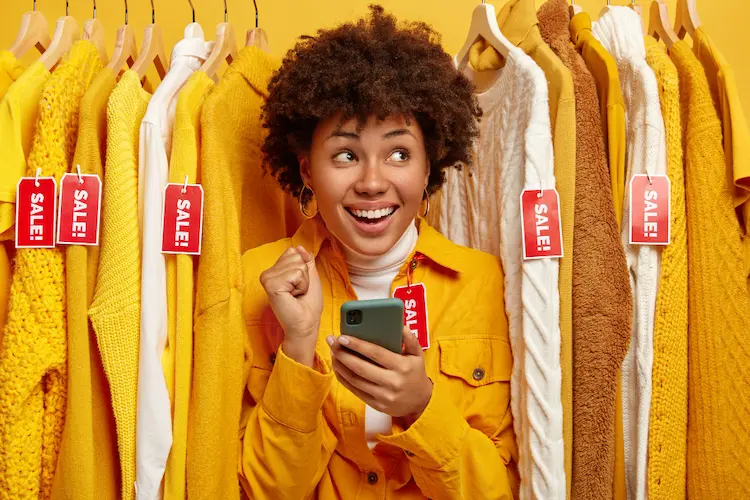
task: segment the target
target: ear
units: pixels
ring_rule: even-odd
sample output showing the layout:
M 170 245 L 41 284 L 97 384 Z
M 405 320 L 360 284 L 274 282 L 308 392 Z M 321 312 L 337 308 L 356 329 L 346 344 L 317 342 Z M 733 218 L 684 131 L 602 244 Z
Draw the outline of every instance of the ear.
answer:
M 305 152 L 306 153 L 298 153 L 298 161 L 300 170 L 300 174 L 302 178 L 304 183 L 312 188 L 312 179 L 310 165 L 309 153 Z
M 426 190 L 429 184 L 429 180 L 431 172 L 431 164 L 428 162 L 425 176 L 424 181 L 424 190 Z

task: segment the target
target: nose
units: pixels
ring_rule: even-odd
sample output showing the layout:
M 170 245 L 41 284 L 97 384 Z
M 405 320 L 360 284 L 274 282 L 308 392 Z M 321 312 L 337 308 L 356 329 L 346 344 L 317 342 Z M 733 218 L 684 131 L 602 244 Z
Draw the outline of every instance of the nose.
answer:
M 371 161 L 366 164 L 362 170 L 360 177 L 354 187 L 355 191 L 359 194 L 367 196 L 376 196 L 384 193 L 388 190 L 389 182 L 381 165 L 376 161 Z

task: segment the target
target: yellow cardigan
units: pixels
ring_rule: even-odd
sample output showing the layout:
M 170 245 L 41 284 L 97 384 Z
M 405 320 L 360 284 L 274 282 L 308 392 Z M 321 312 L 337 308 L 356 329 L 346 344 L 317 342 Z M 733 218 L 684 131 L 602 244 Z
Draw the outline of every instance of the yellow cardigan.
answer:
M 240 52 L 205 102 L 201 117 L 202 169 L 200 175 L 205 194 L 202 251 L 197 271 L 193 353 L 194 357 L 187 452 L 187 473 L 188 497 L 192 499 L 235 499 L 240 496 L 237 478 L 238 454 L 238 428 L 243 394 L 243 345 L 247 340 L 242 318 L 242 296 L 244 288 L 241 260 L 241 250 L 282 238 L 295 231 L 301 218 L 296 202 L 282 192 L 273 177 L 264 174 L 260 162 L 260 147 L 263 135 L 260 119 L 261 109 L 267 94 L 267 82 L 279 63 L 257 47 L 247 47 Z
M 685 181 L 683 161 L 683 149 L 678 72 L 663 47 L 650 37 L 646 37 L 646 60 L 655 73 L 659 86 L 659 93 L 666 134 L 667 156 L 667 172 L 671 185 L 671 243 L 663 249 L 655 315 L 652 398 L 649 425 L 648 458 L 648 497 L 652 500 L 685 500 L 688 390 L 688 272 L 687 223 L 685 201 Z
M 498 14 L 498 23 L 504 35 L 533 59 L 545 73 L 549 86 L 549 102 L 553 141 L 556 187 L 559 194 L 564 253 L 564 258 L 560 259 L 559 284 L 561 347 L 560 354 L 562 378 L 561 398 L 563 410 L 563 433 L 565 456 L 565 471 L 568 499 L 570 496 L 572 465 L 572 268 L 575 187 L 576 129 L 575 99 L 572 75 L 562 62 L 542 39 L 538 26 L 534 0 L 510 0 Z M 472 49 L 471 66 L 478 71 L 497 70 L 503 66 L 502 56 L 491 46 L 483 47 L 479 41 Z
M 69 246 L 65 249 L 66 263 L 68 350 L 68 403 L 57 471 L 52 490 L 52 499 L 99 500 L 116 500 L 120 494 L 120 477 L 116 430 L 109 389 L 93 329 L 89 328 L 88 313 L 96 282 L 99 254 L 99 246 Z M 79 126 L 73 165 L 80 165 L 82 174 L 98 174 L 102 180 L 106 143 L 106 107 L 110 94 L 116 83 L 116 74 L 106 67 L 98 74 L 81 100 Z
M 111 94 L 107 105 L 107 149 L 103 185 L 99 264 L 93 301 L 89 309 L 89 316 L 96 335 L 104 369 L 109 383 L 114 414 L 116 421 L 118 447 L 120 458 L 122 499 L 134 499 L 137 386 L 138 362 L 139 358 L 141 253 L 138 214 L 138 133 L 141 120 L 146 110 L 150 96 L 141 86 L 138 74 L 130 70 L 125 72 Z
M 689 386 L 687 474 L 687 494 L 690 499 L 750 498 L 750 386 L 747 382 L 750 378 L 750 295 L 747 288 L 747 277 L 743 264 L 742 232 L 735 213 L 732 178 L 726 175 L 721 124 L 714 106 L 704 69 L 685 41 L 679 41 L 669 51 L 679 73 L 681 105 L 685 144 L 687 218 L 688 222 L 689 310 L 688 367 Z
M 165 255 L 167 278 L 168 329 L 169 345 L 173 352 L 171 356 L 163 356 L 163 365 L 171 400 L 173 421 L 173 442 L 166 466 L 164 484 L 164 500 L 184 500 L 186 496 L 186 475 L 188 416 L 192 380 L 193 338 L 194 256 L 189 255 Z M 214 88 L 214 81 L 205 73 L 197 70 L 181 89 L 176 106 L 168 180 L 173 183 L 191 183 L 200 183 L 201 135 L 200 117 L 205 99 Z
M 65 321 L 65 279 L 63 250 L 56 249 L 20 249 L 17 253 L 16 267 L 13 277 L 6 331 L 0 355 L 0 441 L 3 445 L 3 453 L 0 457 L 0 496 L 14 499 L 49 498 L 56 467 L 65 415 L 67 394 L 67 343 Z M 76 43 L 50 78 L 43 90 L 38 125 L 28 162 L 27 176 L 34 176 L 37 168 L 41 168 L 41 175 L 58 179 L 69 170 L 77 134 L 80 99 L 102 66 L 97 50 L 91 42 L 84 40 Z

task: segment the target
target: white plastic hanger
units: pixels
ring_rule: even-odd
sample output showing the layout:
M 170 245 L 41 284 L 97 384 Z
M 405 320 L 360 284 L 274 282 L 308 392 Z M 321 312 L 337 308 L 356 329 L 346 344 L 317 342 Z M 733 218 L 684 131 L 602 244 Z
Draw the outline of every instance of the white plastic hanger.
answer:
M 31 48 L 35 47 L 40 53 L 44 53 L 51 42 L 48 31 L 48 23 L 46 17 L 40 12 L 36 11 L 36 0 L 33 1 L 33 10 L 24 14 L 22 18 L 20 29 L 13 44 L 9 49 L 12 54 L 18 59 L 24 56 Z
M 688 34 L 693 38 L 695 33 L 695 30 L 701 26 L 701 24 L 698 13 L 696 0 L 678 0 L 677 5 L 675 31 L 680 39 L 684 39 L 685 35 Z
M 74 18 L 68 15 L 68 1 L 66 0 L 66 15 L 57 20 L 54 34 L 51 43 L 39 60 L 44 65 L 47 70 L 51 71 L 61 60 L 79 38 L 79 32 L 77 23 Z
M 259 28 L 259 15 L 256 0 L 253 0 L 255 11 L 255 28 L 247 31 L 246 36 L 246 40 L 245 47 L 255 46 L 265 52 L 269 52 L 269 47 L 268 38 L 266 32 L 263 28 Z
M 147 71 L 152 64 L 155 66 L 160 79 L 164 78 L 167 72 L 169 65 L 164 46 L 162 30 L 160 26 L 155 23 L 155 12 L 153 0 L 151 0 L 152 16 L 152 23 L 144 29 L 144 39 L 140 55 L 131 68 L 138 73 L 141 79 L 144 77 Z
M 474 9 L 468 35 L 464 45 L 456 56 L 457 66 L 460 69 L 464 68 L 469 60 L 471 46 L 479 40 L 483 39 L 499 52 L 503 57 L 507 58 L 513 46 L 507 38 L 501 32 L 497 22 L 496 15 L 494 7 L 484 1 Z
M 125 66 L 132 67 L 138 57 L 137 45 L 133 28 L 128 23 L 128 9 L 127 0 L 124 0 L 125 4 L 125 24 L 117 29 L 115 47 L 111 59 L 107 67 L 117 73 Z
M 217 25 L 215 43 L 211 53 L 200 69 L 212 78 L 217 72 L 222 62 L 226 60 L 229 65 L 237 55 L 236 35 L 233 27 L 228 21 L 228 15 L 227 11 L 226 0 L 224 0 L 224 22 Z
M 82 39 L 91 41 L 96 46 L 103 64 L 107 64 L 109 59 L 107 54 L 105 36 L 105 31 L 103 23 L 97 19 L 97 13 L 96 0 L 93 0 L 93 18 L 86 21 L 84 25 Z

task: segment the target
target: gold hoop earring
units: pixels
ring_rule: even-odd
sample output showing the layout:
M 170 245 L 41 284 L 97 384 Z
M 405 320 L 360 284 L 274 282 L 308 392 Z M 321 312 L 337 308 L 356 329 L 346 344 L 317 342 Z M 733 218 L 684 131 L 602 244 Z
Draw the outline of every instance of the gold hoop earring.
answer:
M 430 209 L 430 199 L 429 195 L 425 189 L 423 200 L 424 198 L 426 201 L 426 208 L 424 213 L 421 218 L 425 218 L 428 216 Z
M 304 198 L 304 193 L 306 190 L 310 192 L 310 198 L 314 197 L 314 192 L 307 184 L 303 184 L 303 188 L 299 191 L 298 200 L 300 211 L 306 219 L 310 219 L 314 218 L 317 214 L 317 208 L 315 213 L 311 215 L 306 212 L 305 209 L 307 205 Z

